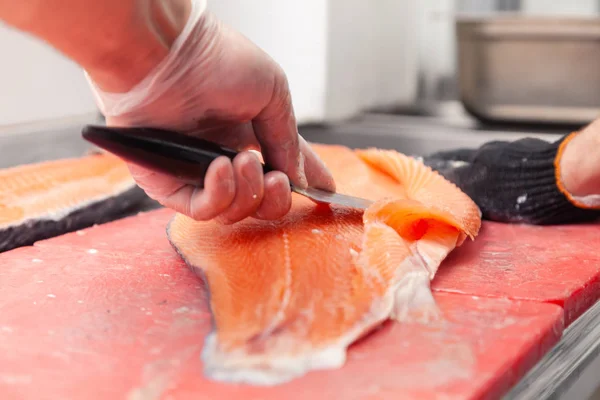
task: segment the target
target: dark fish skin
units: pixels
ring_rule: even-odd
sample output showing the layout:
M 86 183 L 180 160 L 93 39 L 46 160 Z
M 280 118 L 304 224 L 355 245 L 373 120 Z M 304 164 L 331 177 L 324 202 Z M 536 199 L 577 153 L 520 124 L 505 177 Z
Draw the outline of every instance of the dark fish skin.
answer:
M 144 192 L 137 185 L 122 193 L 91 204 L 79 209 L 75 210 L 65 217 L 57 221 L 51 220 L 32 220 L 20 225 L 0 230 L 0 253 L 8 251 L 19 247 L 32 245 L 36 242 L 99 224 L 116 220 L 138 211 L 142 211 L 140 207 L 148 198 Z

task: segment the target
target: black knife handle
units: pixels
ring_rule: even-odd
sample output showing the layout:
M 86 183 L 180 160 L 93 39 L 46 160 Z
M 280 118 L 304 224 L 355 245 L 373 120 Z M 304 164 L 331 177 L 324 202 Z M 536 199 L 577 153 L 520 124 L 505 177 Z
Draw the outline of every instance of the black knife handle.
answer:
M 107 151 L 116 155 L 128 162 L 141 166 L 154 171 L 172 176 L 184 182 L 201 188 L 204 187 L 204 179 L 209 165 L 219 157 L 224 156 L 232 160 L 239 153 L 233 150 L 203 139 L 164 129 L 141 127 L 111 127 L 92 125 L 86 125 L 81 132 L 84 139 Z M 263 171 L 266 173 L 273 170 L 268 166 L 263 164 Z

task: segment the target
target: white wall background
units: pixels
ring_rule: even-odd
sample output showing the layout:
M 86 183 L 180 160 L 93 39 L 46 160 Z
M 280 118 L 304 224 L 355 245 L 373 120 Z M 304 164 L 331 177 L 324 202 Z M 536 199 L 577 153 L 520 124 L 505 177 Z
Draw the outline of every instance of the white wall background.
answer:
M 528 0 L 523 0 L 523 11 L 528 14 L 539 15 L 556 15 L 556 14 L 572 16 L 586 16 L 598 12 L 598 0 Z
M 301 122 L 320 122 L 349 118 L 366 107 L 383 106 L 410 101 L 415 94 L 417 65 L 415 36 L 418 22 L 416 17 L 418 0 L 380 0 L 369 2 L 361 0 L 218 0 L 209 1 L 209 8 L 227 23 L 239 30 L 260 46 L 282 65 L 288 76 L 297 118 Z
M 96 109 L 93 98 L 82 73 L 78 67 L 49 46 L 29 36 L 0 24 L 0 48 L 2 52 L 0 63 L 0 126 L 75 116 L 88 113 L 94 113 Z
M 327 42 L 325 92 L 327 96 L 323 114 L 326 119 L 340 119 L 350 117 L 366 108 L 396 105 L 412 101 L 415 95 L 417 82 L 418 16 L 419 2 L 408 0 L 379 0 L 370 2 L 361 0 L 329 0 L 327 8 L 328 13 L 327 26 Z
M 264 49 L 283 66 L 288 75 L 297 116 L 300 123 L 328 121 L 351 117 L 365 108 L 409 104 L 415 97 L 418 71 L 422 72 L 427 80 L 434 81 L 443 75 L 453 74 L 454 65 L 453 13 L 457 2 L 474 6 L 483 2 L 494 8 L 490 0 L 333 0 L 209 0 L 209 8 Z M 10 125 L 96 114 L 96 107 L 81 70 L 45 44 L 0 24 L 0 47 L 2 54 L 0 65 L 0 128 Z M 597 0 L 522 0 L 527 14 L 589 14 L 597 11 Z
M 217 15 L 226 23 L 234 27 L 248 37 L 280 63 L 287 74 L 298 120 L 322 119 L 326 96 L 325 85 L 327 40 L 326 36 L 327 18 L 326 2 L 322 0 L 208 0 L 209 9 Z
M 414 34 L 416 25 L 414 0 L 379 0 L 375 2 L 365 2 L 361 0 L 209 0 L 209 8 L 228 23 L 240 30 L 270 54 L 284 67 L 289 79 L 298 120 L 302 122 L 319 122 L 324 120 L 346 118 L 367 107 L 392 103 L 408 99 L 414 93 L 416 66 L 415 41 L 410 39 Z M 0 25 L 0 46 L 4 54 L 0 67 L 0 126 L 76 116 L 96 112 L 96 108 L 82 73 L 78 67 L 44 44 L 21 33 Z

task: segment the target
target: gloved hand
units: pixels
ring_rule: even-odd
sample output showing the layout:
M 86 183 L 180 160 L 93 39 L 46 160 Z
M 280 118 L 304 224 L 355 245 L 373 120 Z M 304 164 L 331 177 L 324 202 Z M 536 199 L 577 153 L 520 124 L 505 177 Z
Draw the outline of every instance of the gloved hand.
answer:
M 130 164 L 132 176 L 149 196 L 164 205 L 198 220 L 218 219 L 226 223 L 232 223 L 250 216 L 263 219 L 274 219 L 283 216 L 291 206 L 290 180 L 300 187 L 312 186 L 331 191 L 335 190 L 334 178 L 304 139 L 299 136 L 287 80 L 283 71 L 268 55 L 239 33 L 222 24 L 215 16 L 205 10 L 205 0 L 192 0 L 192 10 L 187 24 L 171 48 L 168 57 L 127 93 L 106 93 L 93 83 L 97 102 L 109 126 L 147 126 L 171 129 L 205 138 L 237 150 L 261 150 L 264 160 L 280 171 L 271 172 L 263 176 L 259 158 L 251 152 L 243 151 L 231 162 L 224 157 L 213 162 L 208 171 L 203 190 L 188 186 L 172 178 Z
M 595 209 L 600 203 L 589 203 L 590 197 L 586 200 L 571 193 L 571 180 L 565 181 L 561 171 L 572 166 L 570 159 L 565 165 L 562 158 L 565 148 L 576 155 L 579 150 L 579 157 L 585 157 L 586 152 L 571 146 L 569 142 L 575 135 L 568 135 L 553 143 L 531 138 L 511 142 L 499 141 L 487 143 L 477 149 L 462 149 L 437 153 L 423 158 L 424 163 L 440 173 L 471 197 L 480 208 L 484 219 L 501 222 L 535 224 L 540 225 L 582 222 L 594 220 L 600 216 L 600 212 Z

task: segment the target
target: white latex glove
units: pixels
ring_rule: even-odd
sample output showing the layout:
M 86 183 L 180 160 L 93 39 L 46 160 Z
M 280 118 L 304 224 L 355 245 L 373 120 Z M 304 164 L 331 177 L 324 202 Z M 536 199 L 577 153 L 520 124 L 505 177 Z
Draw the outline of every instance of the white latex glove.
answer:
M 287 214 L 291 205 L 290 181 L 301 187 L 311 186 L 335 191 L 333 177 L 307 143 L 299 136 L 286 76 L 281 68 L 264 52 L 242 35 L 221 23 L 217 18 L 206 10 L 206 0 L 192 0 L 192 9 L 188 23 L 171 48 L 169 55 L 143 80 L 127 93 L 104 93 L 91 82 L 99 106 L 110 126 L 147 126 L 171 129 L 217 142 L 242 152 L 231 162 L 225 157 L 215 160 L 208 169 L 204 190 L 189 186 L 173 178 L 132 165 L 130 169 L 135 180 L 148 195 L 165 206 L 199 220 L 218 219 L 225 223 L 232 223 L 250 216 L 262 219 L 275 219 Z M 248 149 L 260 150 L 264 158 L 276 171 L 263 175 L 259 158 Z

